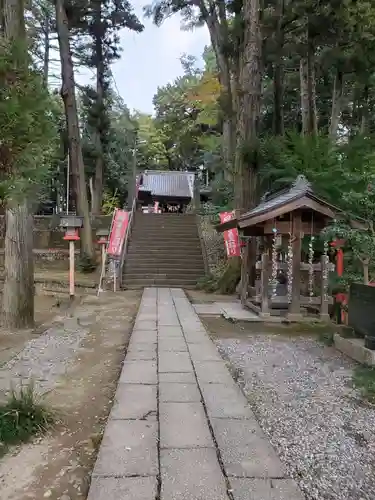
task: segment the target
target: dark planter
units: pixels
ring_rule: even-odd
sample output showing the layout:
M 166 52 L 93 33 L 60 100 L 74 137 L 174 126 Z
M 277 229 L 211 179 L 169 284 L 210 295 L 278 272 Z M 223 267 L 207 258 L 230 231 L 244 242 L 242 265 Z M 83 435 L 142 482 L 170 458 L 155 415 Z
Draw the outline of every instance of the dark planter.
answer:
M 365 341 L 364 345 L 367 349 L 374 350 L 375 352 L 375 337 L 373 336 L 367 336 L 369 335 L 365 336 Z

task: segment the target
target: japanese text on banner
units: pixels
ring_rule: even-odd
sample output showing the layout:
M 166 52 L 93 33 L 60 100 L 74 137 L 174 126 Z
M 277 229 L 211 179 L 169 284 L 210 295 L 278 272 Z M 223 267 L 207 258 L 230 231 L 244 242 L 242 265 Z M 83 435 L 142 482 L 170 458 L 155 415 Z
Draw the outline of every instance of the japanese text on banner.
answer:
M 227 254 L 228 257 L 236 257 L 240 256 L 240 247 L 239 236 L 237 228 L 233 228 L 228 230 L 223 233 Z M 221 223 L 227 222 L 233 218 L 235 214 L 233 210 L 232 212 L 221 212 L 220 217 Z
M 127 211 L 121 210 L 117 210 L 115 214 L 110 235 L 107 253 L 113 257 L 120 257 L 125 238 L 127 228 L 128 224 L 129 214 Z

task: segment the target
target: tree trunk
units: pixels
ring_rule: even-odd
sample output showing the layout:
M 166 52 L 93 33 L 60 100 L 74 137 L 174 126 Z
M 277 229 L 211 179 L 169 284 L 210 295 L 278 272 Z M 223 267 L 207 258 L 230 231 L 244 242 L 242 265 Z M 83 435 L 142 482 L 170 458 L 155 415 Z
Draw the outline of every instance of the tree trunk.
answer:
M 46 87 L 48 86 L 49 72 L 50 47 L 50 39 L 49 41 L 50 33 L 50 18 L 49 13 L 47 8 L 44 11 L 45 18 L 44 23 L 44 37 L 43 68 L 43 80 Z
M 300 61 L 301 101 L 302 127 L 302 135 L 317 135 L 318 131 L 316 99 L 315 67 L 314 48 L 308 36 L 307 39 L 307 53 L 306 57 L 302 57 Z
M 343 100 L 343 73 L 339 70 L 337 70 L 335 75 L 333 89 L 331 114 L 329 132 L 329 136 L 332 141 L 336 141 L 341 116 Z
M 237 112 L 237 134 L 238 140 L 236 152 L 235 175 L 235 201 L 237 209 L 244 210 L 251 208 L 257 203 L 257 181 L 259 138 L 259 128 L 261 97 L 261 73 L 262 69 L 261 60 L 262 42 L 260 22 L 260 0 L 245 0 L 243 6 L 243 13 L 245 30 L 244 35 L 243 51 L 240 61 L 240 94 Z M 253 283 L 255 275 L 255 237 L 246 246 L 243 253 L 241 275 L 241 299 L 243 303 L 246 299 L 249 285 Z
M 370 284 L 369 283 L 369 260 L 365 259 L 362 261 L 363 267 L 363 272 L 364 278 L 363 283 L 366 285 Z
M 33 252 L 33 218 L 29 210 L 28 204 L 25 200 L 22 204 L 7 207 L 6 216 L 5 257 L 5 277 L 3 293 L 3 324 L 8 328 L 29 328 L 34 326 L 34 275 Z
M 360 135 L 365 135 L 367 131 L 368 127 L 369 109 L 369 86 L 366 84 L 364 88 L 362 96 L 361 111 Z
M 215 54 L 218 71 L 218 77 L 221 88 L 220 105 L 223 114 L 222 151 L 225 166 L 231 177 L 232 176 L 236 142 L 236 127 L 233 102 L 233 94 L 231 74 L 231 64 L 227 53 L 228 39 L 228 31 L 227 20 L 225 16 L 225 5 L 223 1 L 219 0 L 218 4 L 220 16 L 220 20 L 217 14 L 216 7 L 210 4 L 208 9 L 202 0 L 199 4 L 210 34 L 211 43 Z
M 63 0 L 55 0 L 56 16 L 56 22 L 60 54 L 62 83 L 61 94 L 64 104 L 68 135 L 70 166 L 72 174 L 73 186 L 78 214 L 84 218 L 84 224 L 81 233 L 81 252 L 90 259 L 94 259 L 94 250 L 92 238 L 91 224 L 88 201 L 87 190 L 82 152 L 76 99 L 75 92 L 75 84 L 71 51 L 70 47 L 68 21 Z
M 26 32 L 24 16 L 24 4 L 23 0 L 2 0 L 2 12 L 3 34 L 5 39 L 10 45 L 14 40 L 19 41 L 23 41 L 25 44 L 25 50 L 27 49 Z M 25 62 L 26 60 L 26 54 L 25 56 Z
M 27 327 L 34 327 L 34 277 L 33 254 L 33 221 L 28 209 L 27 199 L 7 200 L 6 207 L 5 260 L 4 264 L 5 278 L 3 292 L 2 312 L 4 325 L 9 329 Z M 20 57 L 14 61 L 14 65 L 23 65 L 27 69 L 28 62 L 27 46 L 24 16 L 24 6 L 22 0 L 3 0 L 2 5 L 3 33 L 5 41 L 10 47 L 14 41 L 24 43 L 24 58 Z M 18 175 L 15 170 L 11 175 Z
M 283 110 L 284 88 L 284 69 L 283 56 L 284 40 L 285 38 L 283 26 L 285 0 L 279 0 L 278 5 L 278 14 L 277 29 L 275 37 L 276 39 L 276 59 L 274 63 L 273 73 L 274 99 L 273 128 L 274 133 L 276 136 L 284 134 L 284 114 Z
M 258 151 L 259 145 L 258 140 L 261 97 L 261 38 L 259 12 L 259 0 L 244 0 L 244 12 L 245 30 L 243 52 L 241 59 L 240 76 L 240 93 L 237 114 L 237 139 L 235 181 L 235 203 L 237 209 L 244 210 L 253 207 L 257 201 L 257 185 Z
M 103 48 L 104 28 L 102 20 L 101 0 L 94 2 L 94 8 L 95 12 L 94 16 L 95 30 L 95 46 L 94 50 L 96 63 L 96 106 L 98 113 L 95 135 L 96 155 L 94 190 L 94 197 L 92 200 L 92 210 L 93 214 L 100 214 L 102 206 L 103 193 L 104 161 L 102 135 L 102 126 L 104 107 L 104 76 L 105 72 Z

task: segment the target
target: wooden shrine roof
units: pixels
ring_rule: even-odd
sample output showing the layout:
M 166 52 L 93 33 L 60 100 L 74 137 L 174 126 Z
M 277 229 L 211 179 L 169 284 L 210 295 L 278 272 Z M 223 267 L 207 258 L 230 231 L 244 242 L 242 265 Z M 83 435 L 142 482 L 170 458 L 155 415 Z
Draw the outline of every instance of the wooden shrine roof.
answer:
M 314 193 L 311 185 L 304 176 L 300 175 L 294 182 L 291 187 L 283 189 L 273 193 L 266 193 L 260 203 L 250 211 L 240 215 L 237 213 L 233 219 L 215 227 L 220 232 L 236 227 L 241 229 L 263 223 L 292 212 L 299 209 L 309 210 L 319 214 L 329 219 L 333 219 L 342 212 L 337 208 L 325 201 L 317 197 Z
M 195 176 L 194 172 L 168 171 L 156 171 L 146 170 L 142 176 L 142 184 L 139 188 L 140 193 L 144 192 L 149 193 L 151 196 L 158 197 L 193 198 L 194 194 L 194 188 Z
M 253 209 L 246 213 L 241 215 L 238 220 L 238 224 L 240 228 L 249 227 L 275 218 L 298 209 L 308 209 L 321 214 L 326 217 L 333 219 L 339 210 L 323 200 L 318 198 L 313 192 L 311 185 L 304 176 L 298 176 L 290 188 L 284 189 L 269 195 L 266 194 L 261 202 Z

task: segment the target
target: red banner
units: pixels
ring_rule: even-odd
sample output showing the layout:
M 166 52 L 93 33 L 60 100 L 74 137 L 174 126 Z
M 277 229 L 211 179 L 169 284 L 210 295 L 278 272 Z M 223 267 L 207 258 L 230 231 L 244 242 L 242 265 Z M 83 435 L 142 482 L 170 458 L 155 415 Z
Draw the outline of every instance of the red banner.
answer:
M 122 210 L 117 209 L 115 213 L 113 221 L 107 250 L 107 254 L 113 257 L 120 258 L 122 249 L 125 239 L 125 237 L 129 219 L 129 212 Z
M 228 230 L 223 233 L 227 254 L 228 257 L 237 257 L 241 255 L 239 236 L 237 228 L 233 228 Z M 220 219 L 221 223 L 229 222 L 234 216 L 234 211 L 230 212 L 222 212 L 220 215 Z

